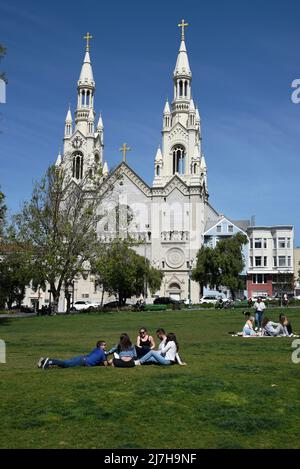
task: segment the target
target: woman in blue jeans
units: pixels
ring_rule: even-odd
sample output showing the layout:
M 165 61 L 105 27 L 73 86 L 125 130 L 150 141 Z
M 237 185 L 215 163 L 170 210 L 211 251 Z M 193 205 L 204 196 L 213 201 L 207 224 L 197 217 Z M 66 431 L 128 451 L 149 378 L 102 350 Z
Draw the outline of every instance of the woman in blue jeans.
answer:
M 179 346 L 176 337 L 175 333 L 168 333 L 165 344 L 159 351 L 155 351 L 151 350 L 145 355 L 140 359 L 135 361 L 135 365 L 142 365 L 145 363 L 152 363 L 160 365 L 168 366 L 176 363 L 176 355 L 179 349 Z

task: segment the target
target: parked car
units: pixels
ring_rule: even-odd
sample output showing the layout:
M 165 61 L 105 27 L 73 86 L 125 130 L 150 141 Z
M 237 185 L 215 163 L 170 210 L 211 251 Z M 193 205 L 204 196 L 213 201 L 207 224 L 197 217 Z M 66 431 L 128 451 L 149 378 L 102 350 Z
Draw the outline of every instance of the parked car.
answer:
M 72 310 L 81 311 L 89 311 L 93 310 L 96 306 L 96 303 L 94 303 L 88 300 L 76 300 L 73 305 Z
M 200 300 L 200 304 L 207 303 L 216 304 L 218 300 L 218 298 L 217 297 L 212 295 L 207 295 L 209 296 L 203 296 Z
M 172 305 L 177 305 L 182 303 L 181 301 L 173 299 L 174 298 L 168 297 L 158 297 L 157 299 L 156 297 L 153 303 L 153 304 L 157 304 Z
M 107 309 L 106 310 L 111 308 L 114 309 L 112 308 L 117 308 L 121 306 L 119 302 L 116 300 L 117 301 L 113 301 L 106 303 L 107 304 L 103 305 L 103 309 Z

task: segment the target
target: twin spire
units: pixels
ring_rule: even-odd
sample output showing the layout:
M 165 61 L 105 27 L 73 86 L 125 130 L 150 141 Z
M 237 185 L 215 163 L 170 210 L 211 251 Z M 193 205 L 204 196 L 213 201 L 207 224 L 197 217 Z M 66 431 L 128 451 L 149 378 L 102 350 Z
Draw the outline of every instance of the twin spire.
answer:
M 188 23 L 185 23 L 183 19 L 182 22 L 177 26 L 182 28 L 181 41 L 180 47 L 174 72 L 174 78 L 178 76 L 186 76 L 191 77 L 191 73 L 185 42 L 185 37 L 184 28 L 188 26 Z

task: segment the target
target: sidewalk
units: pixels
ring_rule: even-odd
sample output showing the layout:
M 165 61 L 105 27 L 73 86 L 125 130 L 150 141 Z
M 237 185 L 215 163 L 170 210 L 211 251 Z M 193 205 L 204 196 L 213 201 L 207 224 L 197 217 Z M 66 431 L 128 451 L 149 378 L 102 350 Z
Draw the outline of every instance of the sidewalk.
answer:
M 37 316 L 37 314 L 35 313 L 23 313 L 19 312 L 21 313 L 16 313 L 0 314 L 0 319 L 5 318 L 12 318 L 10 319 L 16 318 L 33 317 Z

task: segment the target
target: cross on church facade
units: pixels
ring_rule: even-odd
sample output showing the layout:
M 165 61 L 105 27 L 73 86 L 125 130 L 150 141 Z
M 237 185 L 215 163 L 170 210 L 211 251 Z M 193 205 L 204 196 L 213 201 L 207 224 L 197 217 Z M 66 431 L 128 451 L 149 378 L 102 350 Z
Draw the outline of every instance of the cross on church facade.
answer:
M 184 40 L 184 35 L 185 33 L 184 28 L 188 26 L 189 26 L 189 24 L 184 22 L 184 19 L 182 19 L 182 21 L 179 25 L 178 23 L 178 27 L 181 27 L 182 29 L 182 40 Z
M 128 145 L 125 142 L 122 147 L 120 149 L 121 152 L 123 152 L 123 162 L 126 162 L 126 155 L 127 151 L 131 151 L 131 148 L 126 146 Z
M 88 31 L 86 36 L 84 36 L 84 40 L 85 38 L 87 43 L 86 46 L 86 51 L 89 51 L 90 45 L 89 46 L 90 39 L 94 38 L 93 37 Z

